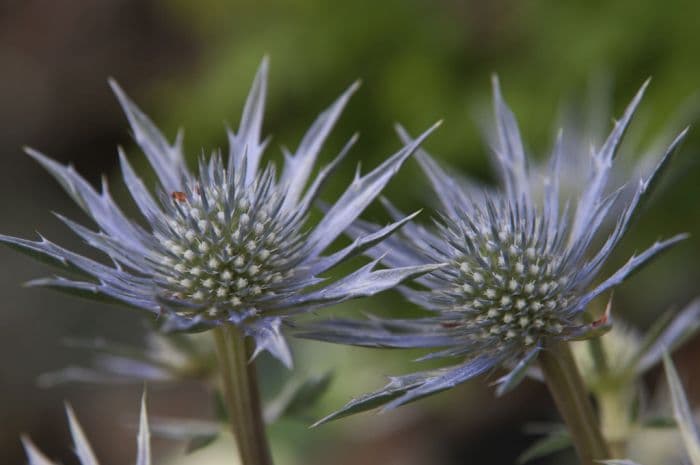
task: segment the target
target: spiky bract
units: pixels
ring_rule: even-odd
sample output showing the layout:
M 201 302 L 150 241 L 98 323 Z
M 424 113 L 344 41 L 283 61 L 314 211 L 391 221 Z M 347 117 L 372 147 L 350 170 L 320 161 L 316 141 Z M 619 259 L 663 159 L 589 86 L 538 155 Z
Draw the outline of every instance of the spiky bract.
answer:
M 74 451 L 81 465 L 99 465 L 99 464 L 87 438 L 71 407 L 67 404 L 66 411 L 68 417 L 70 430 L 73 441 Z M 144 392 L 141 402 L 141 407 L 139 425 L 139 431 L 137 437 L 137 453 L 135 465 L 151 465 L 150 432 L 146 407 L 146 396 Z M 22 441 L 29 461 L 29 465 L 57 465 L 57 463 L 50 460 L 33 444 L 29 438 L 23 436 Z

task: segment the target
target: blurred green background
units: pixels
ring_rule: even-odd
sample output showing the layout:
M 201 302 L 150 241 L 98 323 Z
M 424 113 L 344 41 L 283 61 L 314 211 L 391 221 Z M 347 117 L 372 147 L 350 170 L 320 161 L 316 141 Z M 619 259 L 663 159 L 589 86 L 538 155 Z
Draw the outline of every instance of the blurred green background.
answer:
M 399 121 L 416 134 L 440 118 L 446 122 L 430 139 L 426 147 L 442 161 L 486 182 L 493 179 L 480 127 L 490 119 L 490 74 L 498 72 L 506 98 L 517 115 L 529 152 L 540 158 L 548 154 L 563 107 L 582 117 L 592 106 L 589 101 L 603 102 L 595 124 L 607 130 L 645 78 L 653 76 L 634 131 L 642 148 L 666 130 L 697 124 L 700 81 L 700 3 L 681 0 L 663 2 L 620 0 L 602 2 L 407 0 L 332 2 L 318 0 L 260 1 L 115 0 L 62 2 L 43 0 L 5 0 L 0 6 L 0 142 L 4 164 L 0 172 L 0 232 L 28 238 L 37 230 L 58 243 L 84 249 L 49 212 L 59 211 L 75 219 L 84 219 L 48 175 L 20 152 L 25 143 L 73 165 L 93 183 L 105 172 L 118 196 L 126 201 L 116 167 L 116 144 L 126 145 L 135 163 L 146 166 L 131 144 L 127 125 L 105 82 L 113 75 L 169 137 L 185 127 L 187 153 L 193 157 L 226 144 L 224 122 L 236 127 L 249 84 L 263 55 L 271 56 L 271 69 L 265 131 L 273 136 L 268 159 L 280 160 L 280 144 L 294 148 L 315 116 L 358 77 L 364 81 L 324 150 L 322 161 L 328 161 L 353 132 L 360 131 L 361 139 L 323 195 L 332 201 L 351 180 L 357 164 L 372 168 L 400 147 L 392 125 Z M 126 427 L 136 410 L 141 387 L 71 386 L 42 391 L 35 383 L 38 374 L 89 359 L 88 353 L 64 348 L 62 338 L 100 336 L 139 344 L 144 330 L 143 315 L 23 287 L 21 283 L 50 271 L 4 248 L 0 252 L 0 450 L 4 463 L 24 463 L 18 436 L 27 432 L 52 456 L 73 464 L 61 404 L 67 398 L 74 406 L 105 465 L 131 462 L 134 451 L 133 430 Z M 484 379 L 383 416 L 369 414 L 308 431 L 306 422 L 286 420 L 270 428 L 279 464 L 403 464 L 512 463 L 532 439 L 523 433 L 524 422 L 556 418 L 543 388 L 531 381 L 503 399 L 496 400 Z M 615 292 L 616 312 L 643 327 L 665 308 L 682 305 L 699 293 L 700 271 L 700 132 L 694 128 L 651 206 L 618 251 L 616 263 L 658 238 L 686 230 L 694 235 Z M 416 369 L 414 353 L 354 349 L 297 341 L 294 346 L 298 371 L 314 374 L 333 368 L 337 379 L 314 413 L 317 419 L 355 395 L 384 383 L 384 376 Z M 206 397 L 195 385 L 151 390 L 150 405 L 153 413 L 207 418 L 212 413 Z M 433 204 L 432 196 L 412 161 L 394 179 L 385 193 L 406 210 Z M 327 311 L 327 315 L 361 311 L 406 312 L 409 306 L 392 293 Z M 686 373 L 691 396 L 699 397 L 700 377 L 694 371 L 700 344 L 692 343 L 681 352 L 680 369 Z M 266 390 L 275 391 L 286 373 L 274 363 L 263 361 Z M 177 444 L 156 441 L 158 453 L 169 457 Z M 384 222 L 382 211 L 374 204 L 365 217 Z

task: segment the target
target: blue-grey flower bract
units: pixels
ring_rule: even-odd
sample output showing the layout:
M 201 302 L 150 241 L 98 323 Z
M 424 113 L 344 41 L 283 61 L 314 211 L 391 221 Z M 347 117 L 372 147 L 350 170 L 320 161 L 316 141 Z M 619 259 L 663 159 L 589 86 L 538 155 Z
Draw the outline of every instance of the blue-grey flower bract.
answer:
M 647 85 L 643 86 L 600 148 L 592 151 L 584 172 L 576 173 L 587 180 L 575 197 L 564 201 L 560 192 L 560 170 L 565 140 L 560 132 L 546 174 L 529 166 L 515 118 L 502 99 L 498 83 L 494 77 L 496 136 L 492 154 L 503 186 L 499 189 L 479 189 L 476 184 L 448 174 L 424 151 L 417 152 L 418 159 L 440 201 L 441 212 L 433 229 L 411 222 L 398 235 L 367 251 L 370 256 L 381 259 L 387 266 L 411 266 L 421 263 L 446 263 L 444 267 L 415 280 L 423 289 L 399 287 L 405 297 L 431 313 L 427 317 L 408 319 L 371 318 L 364 320 L 337 319 L 308 324 L 299 332 L 302 337 L 362 346 L 437 349 L 422 359 L 445 357 L 465 360 L 454 367 L 391 378 L 386 388 L 354 400 L 324 421 L 383 404 L 391 408 L 450 387 L 500 365 L 514 369 L 500 380 L 499 393 L 511 388 L 524 374 L 528 366 L 549 341 L 587 338 L 601 329 L 581 318 L 590 301 L 614 287 L 657 254 L 685 237 L 680 235 L 656 244 L 634 256 L 610 276 L 600 279 L 601 269 L 625 233 L 686 132 L 680 133 L 648 176 L 641 177 L 631 196 L 621 195 L 622 187 L 608 185 L 618 146 Z M 379 230 L 379 226 L 359 220 L 348 230 L 356 238 Z M 396 218 L 402 217 L 398 210 L 386 201 L 389 213 Z M 402 128 L 398 128 L 403 140 L 411 139 Z
M 279 177 L 273 163 L 261 169 L 261 158 L 268 142 L 261 137 L 268 67 L 266 58 L 256 75 L 242 115 L 238 133 L 228 131 L 229 149 L 227 164 L 218 151 L 199 161 L 198 172 L 188 169 L 183 152 L 181 132 L 172 145 L 114 82 L 110 82 L 130 123 L 134 137 L 158 178 L 155 197 L 146 187 L 120 149 L 119 156 L 124 181 L 147 226 L 125 216 L 110 195 L 106 182 L 99 193 L 70 166 L 62 165 L 29 148 L 28 153 L 53 175 L 98 227 L 97 232 L 58 215 L 76 234 L 111 260 L 107 263 L 87 258 L 59 246 L 42 237 L 38 242 L 0 235 L 1 242 L 48 261 L 79 276 L 39 279 L 32 284 L 113 300 L 158 314 L 166 330 L 195 330 L 223 324 L 235 324 L 256 341 L 256 353 L 266 349 L 289 366 L 292 360 L 279 328 L 283 320 L 293 314 L 353 298 L 371 295 L 436 268 L 432 265 L 376 270 L 377 260 L 333 282 L 327 283 L 319 275 L 381 241 L 411 219 L 412 215 L 363 236 L 338 251 L 323 256 L 324 251 L 365 208 L 374 199 L 432 128 L 367 174 L 357 177 L 317 224 L 309 225 L 308 214 L 319 192 L 357 138 L 353 136 L 338 156 L 309 182 L 317 158 L 328 135 L 357 85 L 353 85 L 314 121 L 295 153 L 284 151 L 284 165 Z
M 86 436 L 71 407 L 67 404 L 66 409 L 71 435 L 73 442 L 73 450 L 81 465 L 98 465 L 99 463 L 93 450 Z M 139 420 L 139 429 L 137 437 L 137 449 L 135 465 L 151 465 L 150 431 L 146 406 L 146 393 L 142 396 Z M 30 465 L 57 465 L 57 463 L 50 460 L 35 446 L 29 438 L 23 436 L 22 441 Z

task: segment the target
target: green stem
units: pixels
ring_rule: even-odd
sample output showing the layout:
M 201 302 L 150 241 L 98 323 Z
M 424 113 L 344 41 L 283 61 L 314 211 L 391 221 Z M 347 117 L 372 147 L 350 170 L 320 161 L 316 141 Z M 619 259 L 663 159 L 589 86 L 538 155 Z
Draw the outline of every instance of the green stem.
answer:
M 599 407 L 602 431 L 609 444 L 611 453 L 614 458 L 624 458 L 626 450 L 626 445 L 633 428 L 631 418 L 635 400 L 635 394 L 633 386 L 622 385 L 602 390 L 597 393 L 596 397 Z
M 213 330 L 216 343 L 228 416 L 233 435 L 236 441 L 242 465 L 272 465 L 272 461 L 267 440 L 264 421 L 262 415 L 255 364 L 249 363 L 253 348 L 239 329 L 232 326 L 223 326 Z
M 585 386 L 577 367 L 568 343 L 562 342 L 553 342 L 546 346 L 540 355 L 539 362 L 547 385 L 554 399 L 556 406 L 567 426 L 581 463 L 585 465 L 597 465 L 597 461 L 610 458 L 607 445 L 604 440 Z
M 587 340 L 589 351 L 593 360 L 595 369 L 599 376 L 604 376 L 608 373 L 609 367 L 607 361 L 607 357 L 604 349 L 602 341 L 602 337 L 595 337 L 591 339 Z

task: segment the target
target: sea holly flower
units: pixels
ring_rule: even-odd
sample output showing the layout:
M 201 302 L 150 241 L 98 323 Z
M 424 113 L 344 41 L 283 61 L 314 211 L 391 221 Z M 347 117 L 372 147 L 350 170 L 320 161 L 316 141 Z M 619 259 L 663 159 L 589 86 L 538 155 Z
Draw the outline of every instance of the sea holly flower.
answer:
M 98 465 L 98 461 L 80 424 L 70 406 L 65 406 L 74 447 L 74 451 L 79 461 L 80 465 Z M 151 465 L 150 434 L 145 399 L 145 393 L 142 398 L 139 425 L 139 429 L 137 437 L 137 451 L 135 465 Z M 50 461 L 29 439 L 23 436 L 22 440 L 27 457 L 29 461 L 29 465 L 57 465 L 57 462 Z
M 600 280 L 601 270 L 628 229 L 685 134 L 684 130 L 670 145 L 652 171 L 637 183 L 632 197 L 620 196 L 621 188 L 608 183 L 619 143 L 646 89 L 644 84 L 600 148 L 592 151 L 585 170 L 577 174 L 588 181 L 573 199 L 562 201 L 560 191 L 560 171 L 565 135 L 560 133 L 544 178 L 529 166 L 515 118 L 502 99 L 498 81 L 494 78 L 494 103 L 497 129 L 493 157 L 502 184 L 500 189 L 479 189 L 476 184 L 448 174 L 424 151 L 416 155 L 440 201 L 441 212 L 433 229 L 410 222 L 400 233 L 366 252 L 389 266 L 414 266 L 421 263 L 445 263 L 449 264 L 415 280 L 425 289 L 399 288 L 405 297 L 431 313 L 428 317 L 408 319 L 372 318 L 364 320 L 338 319 L 309 324 L 299 333 L 303 337 L 359 346 L 436 349 L 421 360 L 439 358 L 464 359 L 455 366 L 391 378 L 384 388 L 354 400 L 322 422 L 382 405 L 386 410 L 449 388 L 498 366 L 511 369 L 499 382 L 498 394 L 512 388 L 525 374 L 529 366 L 551 342 L 576 340 L 596 336 L 611 324 L 605 317 L 590 324 L 582 317 L 590 301 L 618 285 L 662 251 L 686 237 L 682 234 L 657 243 L 631 258 L 615 272 Z M 348 230 L 354 238 L 380 231 L 379 226 L 359 220 Z M 403 215 L 387 201 L 388 212 L 397 219 Z M 611 215 L 617 219 L 603 237 Z M 404 130 L 400 129 L 403 139 L 411 140 Z M 619 210 L 616 201 L 625 202 Z
M 229 149 L 227 164 L 219 152 L 214 152 L 209 159 L 200 158 L 197 172 L 186 167 L 181 132 L 173 143 L 168 142 L 147 116 L 139 110 L 115 82 L 110 83 L 130 123 L 134 137 L 157 176 L 159 184 L 154 198 L 121 150 L 119 156 L 124 182 L 147 223 L 145 227 L 124 215 L 112 197 L 105 182 L 98 192 L 71 167 L 59 164 L 31 148 L 26 151 L 54 177 L 97 225 L 97 232 L 60 215 L 60 219 L 91 246 L 109 257 L 109 264 L 79 255 L 42 237 L 36 241 L 0 235 L 0 241 L 77 274 L 79 278 L 59 277 L 36 280 L 32 284 L 115 301 L 158 314 L 165 330 L 196 330 L 234 324 L 255 341 L 255 354 L 265 349 L 289 366 L 292 358 L 280 330 L 282 322 L 293 314 L 353 298 L 375 294 L 435 268 L 434 264 L 375 270 L 377 260 L 329 284 L 319 276 L 340 263 L 375 245 L 411 219 L 412 215 L 360 237 L 350 245 L 326 256 L 324 252 L 381 190 L 432 129 L 363 176 L 359 174 L 321 220 L 313 226 L 307 223 L 308 214 L 322 187 L 356 140 L 354 135 L 337 157 L 309 183 L 313 168 L 325 140 L 358 84 L 354 84 L 314 121 L 294 154 L 285 150 L 283 172 L 278 176 L 274 164 L 261 168 L 261 158 L 269 141 L 261 136 L 268 66 L 264 59 L 255 78 L 243 112 L 238 132 L 228 131 Z

